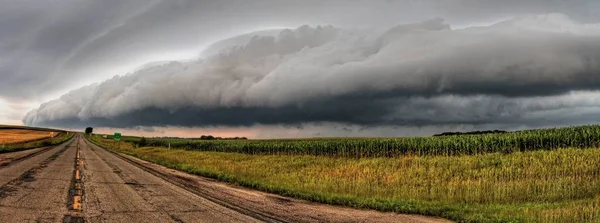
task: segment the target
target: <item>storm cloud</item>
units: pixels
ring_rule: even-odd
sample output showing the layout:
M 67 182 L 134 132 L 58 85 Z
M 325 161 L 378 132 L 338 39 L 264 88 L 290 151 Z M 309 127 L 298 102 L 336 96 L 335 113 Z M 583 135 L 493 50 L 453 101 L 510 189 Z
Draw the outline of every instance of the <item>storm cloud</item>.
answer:
M 541 14 L 515 17 L 489 25 L 458 29 L 454 29 L 441 18 L 410 24 L 403 24 L 381 31 L 363 28 L 340 28 L 333 26 L 302 26 L 295 29 L 286 29 L 274 36 L 255 36 L 242 45 L 224 49 L 210 57 L 186 62 L 173 61 L 152 66 L 72 91 L 29 112 L 23 119 L 24 124 L 78 127 L 86 125 L 113 127 L 144 126 L 187 126 L 191 127 L 273 125 L 301 125 L 309 123 L 337 123 L 362 126 L 409 126 L 468 125 L 479 126 L 502 125 L 522 125 L 535 126 L 589 123 L 600 109 L 600 24 L 579 22 L 563 14 Z
M 563 13 L 579 21 L 600 21 L 600 2 L 593 0 L 443 0 L 352 0 L 315 0 L 293 1 L 267 0 L 175 0 L 131 0 L 127 1 L 113 0 L 96 1 L 90 0 L 30 1 L 0 0 L 0 73 L 2 77 L 0 84 L 0 97 L 9 100 L 48 100 L 50 96 L 57 95 L 89 83 L 102 81 L 117 74 L 124 74 L 146 63 L 155 61 L 189 59 L 194 57 L 205 47 L 215 41 L 243 33 L 274 27 L 296 27 L 306 24 L 312 25 L 331 24 L 341 28 L 387 28 L 402 23 L 416 22 L 431 18 L 440 17 L 457 26 L 469 26 L 527 14 Z

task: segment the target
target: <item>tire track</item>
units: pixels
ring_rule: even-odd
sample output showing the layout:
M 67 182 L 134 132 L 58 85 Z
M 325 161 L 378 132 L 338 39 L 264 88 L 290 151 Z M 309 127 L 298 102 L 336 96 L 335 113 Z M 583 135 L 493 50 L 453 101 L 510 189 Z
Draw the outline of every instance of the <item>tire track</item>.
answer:
M 57 146 L 50 146 L 52 147 L 47 147 L 35 152 L 18 158 L 13 159 L 9 159 L 11 160 L 7 162 L 0 162 L 0 168 L 7 167 L 20 162 L 29 158 L 31 158 L 41 154 L 52 149 L 56 147 Z
M 69 148 L 72 143 L 72 140 L 68 145 L 63 148 L 52 155 L 35 166 L 26 171 L 18 177 L 16 179 L 12 180 L 5 184 L 0 186 L 0 200 L 10 195 L 10 193 L 18 190 L 23 183 L 28 182 L 35 181 L 35 174 L 48 166 L 48 164 L 55 160 Z
M 270 222 L 285 223 L 290 221 L 288 221 L 268 214 L 255 211 L 235 204 L 220 200 L 208 193 L 196 187 L 193 183 L 186 180 L 175 177 L 170 176 L 138 163 L 108 149 L 103 149 L 113 155 L 114 155 L 120 159 L 137 167 L 159 178 L 176 186 L 199 196 L 214 203 L 244 215 L 266 222 Z M 90 148 L 94 148 L 87 139 L 84 139 L 84 141 Z M 109 166 L 113 167 L 112 165 L 102 158 Z
M 93 153 L 108 166 L 112 169 L 115 174 L 125 182 L 125 184 L 131 187 L 136 191 L 138 191 L 144 189 L 144 185 L 141 184 L 134 179 L 131 179 L 127 177 L 123 174 L 121 169 L 117 166 L 107 161 L 106 158 L 100 155 L 88 144 L 89 147 L 92 152 Z M 159 211 L 165 214 L 170 217 L 172 221 L 179 223 L 183 223 L 184 221 L 160 207 L 156 207 Z

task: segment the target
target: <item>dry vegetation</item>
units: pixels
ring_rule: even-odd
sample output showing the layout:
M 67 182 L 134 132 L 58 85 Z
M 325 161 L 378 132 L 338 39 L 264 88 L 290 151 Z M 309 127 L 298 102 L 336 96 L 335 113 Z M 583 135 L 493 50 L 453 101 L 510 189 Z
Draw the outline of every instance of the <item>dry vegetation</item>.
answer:
M 0 154 L 26 150 L 35 148 L 58 145 L 65 142 L 73 137 L 75 133 L 59 130 L 21 126 L 10 126 L 0 125 Z
M 58 134 L 58 132 L 40 131 L 35 130 L 17 129 L 0 129 L 0 144 L 11 144 L 20 143 L 38 140 L 54 137 Z

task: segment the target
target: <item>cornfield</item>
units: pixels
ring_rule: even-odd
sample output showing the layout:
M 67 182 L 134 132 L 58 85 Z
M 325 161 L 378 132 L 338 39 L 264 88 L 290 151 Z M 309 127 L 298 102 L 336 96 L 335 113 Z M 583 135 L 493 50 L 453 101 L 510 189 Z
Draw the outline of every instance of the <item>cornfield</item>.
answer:
M 147 139 L 147 146 L 176 148 L 199 151 L 230 152 L 257 155 L 308 155 L 361 158 L 366 157 L 397 157 L 405 155 L 432 156 L 449 156 L 472 155 L 491 153 L 508 153 L 541 150 L 552 150 L 558 148 L 583 148 L 600 147 L 600 125 L 584 126 L 531 130 L 500 134 L 478 135 L 464 135 L 433 137 L 376 138 L 348 139 L 315 139 L 293 140 L 194 140 L 172 139 Z M 140 138 L 129 138 L 128 141 L 135 143 Z
M 382 138 L 298 139 L 260 140 L 212 140 L 146 139 L 143 143 L 136 137 L 123 138 L 128 142 L 114 149 L 145 160 L 188 172 L 273 193 L 324 203 L 394 212 L 437 216 L 463 222 L 600 222 L 600 125 L 522 131 L 509 133 L 482 135 L 461 135 L 433 137 Z M 112 140 L 98 137 L 91 137 L 95 142 L 108 148 L 114 145 Z

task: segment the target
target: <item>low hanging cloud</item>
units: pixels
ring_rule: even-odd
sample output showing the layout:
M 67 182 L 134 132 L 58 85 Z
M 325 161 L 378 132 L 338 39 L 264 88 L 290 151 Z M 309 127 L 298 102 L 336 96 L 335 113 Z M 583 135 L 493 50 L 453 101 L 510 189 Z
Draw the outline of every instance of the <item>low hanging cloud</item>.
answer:
M 28 113 L 23 119 L 24 124 L 75 127 L 89 125 L 112 127 L 147 126 L 185 126 L 189 127 L 275 125 L 301 125 L 305 123 L 338 123 L 363 126 L 395 126 L 478 125 L 482 126 L 511 124 L 533 126 L 589 123 L 600 110 L 600 24 L 585 24 L 574 21 L 561 13 L 519 17 L 487 26 L 458 29 L 453 29 L 440 18 L 419 23 L 399 25 L 386 31 L 340 29 L 332 26 L 303 27 L 281 31 L 277 36 L 255 36 L 243 45 L 226 49 L 211 57 L 189 62 L 172 62 L 150 67 L 75 90 Z

